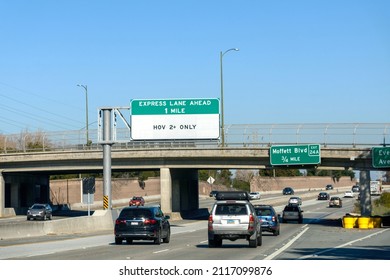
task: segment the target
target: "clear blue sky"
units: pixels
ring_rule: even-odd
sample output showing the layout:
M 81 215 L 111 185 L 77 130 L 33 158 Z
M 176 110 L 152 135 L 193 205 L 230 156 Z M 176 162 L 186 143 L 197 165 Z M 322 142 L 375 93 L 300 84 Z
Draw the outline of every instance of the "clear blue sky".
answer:
M 50 0 L 0 0 L 0 134 L 18 133 L 23 130 L 34 131 L 77 130 L 85 127 L 85 92 L 76 84 L 88 85 L 89 119 L 92 127 L 96 125 L 98 107 L 129 106 L 131 99 L 178 98 L 220 98 L 220 51 L 239 47 L 239 52 L 229 52 L 223 58 L 224 80 L 225 124 L 298 123 L 380 123 L 389 122 L 390 64 L 390 1 L 331 0 L 253 1 L 208 0 L 146 1 L 117 0 L 113 1 Z

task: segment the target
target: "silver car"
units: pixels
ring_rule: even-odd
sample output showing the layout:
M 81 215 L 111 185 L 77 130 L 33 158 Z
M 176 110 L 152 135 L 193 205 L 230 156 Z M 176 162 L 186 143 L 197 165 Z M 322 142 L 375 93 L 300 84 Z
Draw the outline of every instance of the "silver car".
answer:
M 34 220 L 38 219 L 43 220 L 49 219 L 50 221 L 52 218 L 52 209 L 49 204 L 34 204 L 28 209 L 27 214 L 27 220 L 34 219 Z
M 290 197 L 289 202 L 288 200 L 288 204 L 291 204 L 302 205 L 302 199 L 299 197 Z
M 216 202 L 211 210 L 208 222 L 208 241 L 209 247 L 221 247 L 223 238 L 232 241 L 239 239 L 246 239 L 249 243 L 249 247 L 255 248 L 262 245 L 262 232 L 259 219 L 253 206 L 249 201 L 249 194 L 242 196 L 243 192 L 219 192 L 216 197 Z

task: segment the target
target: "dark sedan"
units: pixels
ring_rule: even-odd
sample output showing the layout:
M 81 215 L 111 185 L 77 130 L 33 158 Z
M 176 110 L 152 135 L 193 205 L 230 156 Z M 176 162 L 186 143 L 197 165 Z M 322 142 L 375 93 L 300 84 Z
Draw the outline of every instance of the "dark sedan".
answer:
M 285 195 L 292 195 L 294 194 L 294 190 L 290 187 L 285 187 L 287 188 L 284 188 L 282 192 L 284 196 Z
M 318 200 L 329 200 L 330 196 L 329 193 L 325 192 L 320 192 L 318 195 Z

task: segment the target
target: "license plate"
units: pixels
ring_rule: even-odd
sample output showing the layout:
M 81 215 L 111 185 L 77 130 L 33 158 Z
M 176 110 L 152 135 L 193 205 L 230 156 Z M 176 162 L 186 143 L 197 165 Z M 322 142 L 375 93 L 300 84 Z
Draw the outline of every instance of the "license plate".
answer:
M 138 222 L 131 222 L 131 225 L 138 225 Z
M 227 219 L 227 224 L 235 224 L 235 220 L 231 219 L 229 219 L 228 221 Z

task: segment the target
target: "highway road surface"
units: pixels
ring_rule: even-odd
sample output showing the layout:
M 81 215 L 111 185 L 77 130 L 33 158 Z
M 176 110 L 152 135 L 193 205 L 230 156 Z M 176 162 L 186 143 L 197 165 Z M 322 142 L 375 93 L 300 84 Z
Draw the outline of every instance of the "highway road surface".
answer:
M 124 243 L 120 245 L 115 245 L 113 232 L 97 232 L 93 234 L 83 234 L 35 237 L 17 240 L 0 240 L 0 259 L 5 260 L 390 260 L 390 228 L 358 229 L 346 229 L 342 227 L 341 220 L 342 216 L 352 211 L 356 199 L 344 199 L 343 208 L 329 208 L 326 201 L 319 201 L 313 198 L 303 199 L 304 220 L 303 224 L 293 223 L 281 224 L 281 233 L 278 237 L 268 233 L 263 233 L 263 245 L 256 248 L 250 248 L 245 240 L 230 241 L 224 240 L 221 248 L 209 248 L 207 238 L 207 219 L 171 221 L 171 241 L 167 244 L 156 245 L 149 241 L 135 241 L 130 245 Z M 213 199 L 205 199 L 201 205 L 209 205 L 213 204 Z M 283 205 L 275 206 L 276 212 L 281 213 Z M 252 202 L 255 203 L 267 203 L 266 199 Z

